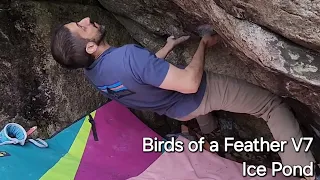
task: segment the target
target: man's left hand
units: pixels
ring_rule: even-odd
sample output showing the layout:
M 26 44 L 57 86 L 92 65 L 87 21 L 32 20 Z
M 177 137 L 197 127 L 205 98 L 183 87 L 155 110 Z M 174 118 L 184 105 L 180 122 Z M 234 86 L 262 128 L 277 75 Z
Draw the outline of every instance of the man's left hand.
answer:
M 166 46 L 171 48 L 171 49 L 175 47 L 175 46 L 184 42 L 190 38 L 190 36 L 182 36 L 176 39 L 176 38 L 173 37 L 175 36 L 171 36 L 167 38 L 167 42 Z

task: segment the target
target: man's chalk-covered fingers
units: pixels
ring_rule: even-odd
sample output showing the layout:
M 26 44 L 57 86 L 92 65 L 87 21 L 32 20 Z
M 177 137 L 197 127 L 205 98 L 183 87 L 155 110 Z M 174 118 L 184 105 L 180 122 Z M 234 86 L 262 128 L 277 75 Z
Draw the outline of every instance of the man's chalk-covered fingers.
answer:
M 176 41 L 178 43 L 180 43 L 185 41 L 189 39 L 191 37 L 189 36 L 183 36 L 179 37 Z

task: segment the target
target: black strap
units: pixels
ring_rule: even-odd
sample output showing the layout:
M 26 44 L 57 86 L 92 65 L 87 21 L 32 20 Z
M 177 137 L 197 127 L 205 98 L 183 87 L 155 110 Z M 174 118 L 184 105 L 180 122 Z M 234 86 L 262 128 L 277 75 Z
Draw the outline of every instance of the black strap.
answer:
M 89 122 L 90 122 L 92 126 L 91 127 L 93 134 L 95 142 L 96 141 L 100 140 L 98 138 L 98 137 L 96 128 L 94 119 L 92 117 L 90 113 L 89 116 Z
M 314 171 L 315 176 L 315 180 L 320 180 L 320 169 L 318 165 L 316 164 L 318 163 L 314 163 L 315 169 L 315 173 Z

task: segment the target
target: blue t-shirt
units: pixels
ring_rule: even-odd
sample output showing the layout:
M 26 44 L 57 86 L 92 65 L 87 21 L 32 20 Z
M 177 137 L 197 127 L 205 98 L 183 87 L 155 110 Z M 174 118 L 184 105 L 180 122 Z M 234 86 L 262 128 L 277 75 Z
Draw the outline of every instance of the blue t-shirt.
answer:
M 117 48 L 112 47 L 103 52 L 100 56 L 90 67 L 85 69 L 85 74 L 94 86 L 100 90 L 105 96 L 122 104 L 130 108 L 141 110 L 146 110 L 155 112 L 161 115 L 165 115 L 172 118 L 180 118 L 189 114 L 197 108 L 200 104 L 204 95 L 206 83 L 205 72 L 198 91 L 199 92 L 191 94 L 185 94 L 178 92 L 159 88 L 159 87 L 165 78 L 169 68 L 169 64 L 165 59 L 157 58 L 155 54 L 142 47 L 135 44 L 129 44 Z

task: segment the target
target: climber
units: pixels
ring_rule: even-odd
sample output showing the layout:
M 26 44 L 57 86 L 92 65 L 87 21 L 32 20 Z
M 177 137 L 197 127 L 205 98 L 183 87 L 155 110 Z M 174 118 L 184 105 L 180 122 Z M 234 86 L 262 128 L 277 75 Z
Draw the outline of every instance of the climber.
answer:
M 84 69 L 84 73 L 92 85 L 107 97 L 133 109 L 150 111 L 182 121 L 186 121 L 196 118 L 202 131 L 206 134 L 217 129 L 217 124 L 209 115 L 211 111 L 222 110 L 239 113 L 246 113 L 264 119 L 267 123 L 275 139 L 279 141 L 289 141 L 284 152 L 279 152 L 283 165 L 298 165 L 305 166 L 316 161 L 310 152 L 295 152 L 291 139 L 293 137 L 298 142 L 302 135 L 298 122 L 282 99 L 268 91 L 257 86 L 241 80 L 222 75 L 212 73 L 204 70 L 205 51 L 220 41 L 220 36 L 207 34 L 203 36 L 195 53 L 189 65 L 183 68 L 179 68 L 165 60 L 169 52 L 177 45 L 187 40 L 190 36 L 183 36 L 179 38 L 169 37 L 166 44 L 158 52 L 154 53 L 136 44 L 129 44 L 118 47 L 113 47 L 105 41 L 106 28 L 87 17 L 77 22 L 72 22 L 59 26 L 54 32 L 51 44 L 52 56 L 61 66 L 70 69 Z M 306 148 L 305 143 L 302 148 Z

